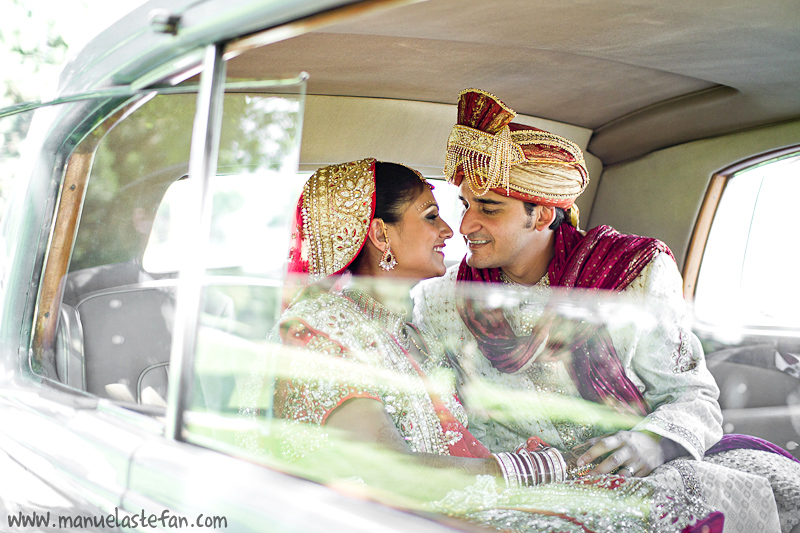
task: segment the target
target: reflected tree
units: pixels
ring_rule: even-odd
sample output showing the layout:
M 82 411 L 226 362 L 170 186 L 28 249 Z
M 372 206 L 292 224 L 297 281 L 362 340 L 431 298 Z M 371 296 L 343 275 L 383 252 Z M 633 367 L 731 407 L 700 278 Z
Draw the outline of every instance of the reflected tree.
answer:
M 155 96 L 114 128 L 100 144 L 95 159 L 70 270 L 141 259 L 157 209 L 169 185 L 187 175 L 196 96 L 192 94 Z M 290 155 L 299 145 L 300 117 L 300 101 L 292 95 L 228 94 L 225 101 L 219 160 L 219 175 L 231 176 L 281 170 L 288 161 L 296 162 Z M 214 220 L 220 220 L 241 206 L 241 199 L 234 196 L 214 200 Z M 136 220 L 146 213 L 150 221 Z M 212 234 L 219 240 L 219 229 Z
M 67 44 L 57 30 L 52 13 L 42 10 L 34 12 L 23 0 L 4 0 L 2 9 L 3 23 L 0 27 L 0 101 L 0 108 L 39 99 L 42 88 L 54 80 L 67 53 Z M 10 191 L 11 181 L 16 172 L 15 164 L 21 141 L 26 135 L 32 115 L 28 112 L 0 119 L 0 217 L 3 212 Z

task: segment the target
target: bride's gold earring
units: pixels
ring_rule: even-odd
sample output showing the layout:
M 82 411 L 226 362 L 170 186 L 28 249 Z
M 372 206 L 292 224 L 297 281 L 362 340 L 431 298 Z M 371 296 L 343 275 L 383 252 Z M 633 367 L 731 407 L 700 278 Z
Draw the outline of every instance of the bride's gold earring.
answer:
M 380 262 L 379 260 L 379 265 L 383 270 L 388 271 L 392 270 L 397 264 L 396 259 L 391 249 L 387 230 L 384 223 L 382 219 L 376 219 L 380 222 L 382 229 L 386 242 L 386 248 L 383 253 Z

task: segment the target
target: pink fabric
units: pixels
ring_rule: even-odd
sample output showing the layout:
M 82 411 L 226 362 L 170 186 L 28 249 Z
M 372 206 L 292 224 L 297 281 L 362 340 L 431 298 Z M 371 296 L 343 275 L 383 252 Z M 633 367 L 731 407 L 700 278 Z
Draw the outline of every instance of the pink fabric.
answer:
M 672 253 L 664 243 L 656 239 L 622 234 L 608 226 L 598 226 L 584 235 L 568 224 L 562 224 L 557 231 L 555 245 L 555 256 L 548 269 L 551 285 L 556 286 L 622 291 L 637 277 L 648 263 L 661 251 L 672 257 Z
M 796 462 L 800 461 L 787 451 L 779 446 L 758 437 L 740 434 L 726 434 L 714 445 L 706 451 L 706 455 L 711 455 L 734 449 L 748 449 L 761 451 L 765 451 L 781 455 Z
M 688 526 L 682 530 L 682 533 L 722 533 L 724 528 L 724 517 L 723 513 L 717 511 L 711 513 L 708 517 L 691 526 Z

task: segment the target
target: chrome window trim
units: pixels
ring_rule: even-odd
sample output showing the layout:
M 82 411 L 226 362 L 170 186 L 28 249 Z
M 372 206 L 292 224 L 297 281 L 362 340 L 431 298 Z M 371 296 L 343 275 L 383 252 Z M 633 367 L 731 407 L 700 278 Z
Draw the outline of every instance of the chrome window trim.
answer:
M 188 393 L 191 388 L 203 276 L 205 251 L 210 231 L 211 216 L 210 177 L 216 175 L 225 86 L 226 64 L 223 58 L 224 45 L 217 44 L 206 47 L 197 99 L 190 151 L 189 168 L 189 180 L 193 189 L 190 193 L 196 202 L 196 207 L 185 227 L 195 229 L 186 233 L 186 251 L 177 282 L 175 319 L 170 359 L 169 387 L 165 425 L 165 438 L 172 440 L 182 440 L 181 436 L 184 414 L 188 404 Z

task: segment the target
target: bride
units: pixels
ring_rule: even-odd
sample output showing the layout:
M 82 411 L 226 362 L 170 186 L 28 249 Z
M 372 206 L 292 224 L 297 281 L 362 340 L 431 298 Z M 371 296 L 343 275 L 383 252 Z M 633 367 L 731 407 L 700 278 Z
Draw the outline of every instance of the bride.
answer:
M 506 530 L 525 531 L 722 531 L 723 517 L 690 491 L 671 489 L 645 478 L 629 478 L 613 475 L 581 477 L 572 454 L 560 452 L 535 438 L 516 450 L 493 454 L 468 432 L 466 415 L 455 390 L 452 372 L 440 342 L 408 323 L 409 288 L 420 280 L 445 273 L 443 247 L 454 232 L 441 218 L 431 187 L 419 173 L 402 165 L 368 159 L 320 168 L 307 182 L 297 206 L 289 260 L 294 283 L 287 289 L 289 304 L 275 331 L 281 345 L 272 413 L 284 426 L 272 451 L 287 469 L 306 463 L 305 473 L 326 482 L 348 487 L 370 485 L 390 490 L 403 504 Z M 344 449 L 358 450 L 343 459 L 336 454 Z M 435 480 L 436 490 L 429 490 L 425 481 Z M 410 488 L 399 485 L 410 477 L 413 484 Z M 435 476 L 445 471 L 453 476 Z

